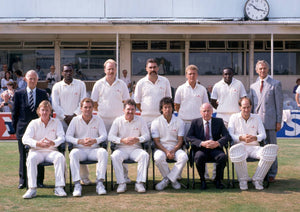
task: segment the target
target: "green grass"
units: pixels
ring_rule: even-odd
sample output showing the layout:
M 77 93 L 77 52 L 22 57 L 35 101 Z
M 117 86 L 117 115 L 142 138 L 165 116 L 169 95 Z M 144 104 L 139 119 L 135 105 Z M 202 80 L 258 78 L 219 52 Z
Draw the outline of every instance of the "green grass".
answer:
M 95 190 L 95 186 L 87 186 L 83 187 L 83 196 L 79 198 L 74 198 L 69 192 L 69 180 L 67 171 L 67 183 L 66 190 L 68 193 L 68 197 L 62 199 L 53 195 L 53 188 L 39 189 L 36 198 L 29 200 L 24 200 L 22 197 L 26 190 L 17 190 L 18 178 L 18 154 L 17 143 L 0 143 L 0 211 L 53 211 L 57 212 L 62 211 L 300 211 L 299 197 L 300 189 L 300 141 L 295 139 L 278 140 L 279 146 L 279 172 L 277 178 L 277 182 L 271 184 L 269 188 L 262 191 L 257 191 L 249 183 L 249 190 L 241 192 L 238 188 L 238 184 L 232 189 L 216 190 L 212 184 L 208 184 L 209 189 L 205 191 L 199 190 L 199 186 L 195 189 L 183 189 L 176 191 L 169 186 L 166 190 L 159 192 L 152 190 L 152 181 L 150 181 L 148 191 L 144 194 L 137 194 L 134 190 L 134 184 L 129 185 L 126 193 L 118 195 L 115 191 L 110 191 L 110 161 L 108 165 L 108 180 L 109 185 L 108 194 L 104 196 L 97 196 Z M 53 167 L 47 167 L 45 173 L 45 184 L 50 185 L 54 185 L 54 178 Z M 129 176 L 133 181 L 136 176 L 136 164 L 129 165 Z M 91 180 L 95 181 L 95 165 L 89 165 L 90 175 Z M 252 176 L 255 170 L 256 163 L 249 164 L 249 174 Z M 162 178 L 156 167 L 156 178 L 157 182 Z M 149 168 L 149 179 L 152 180 L 152 162 Z M 183 181 L 186 182 L 186 169 L 183 170 Z M 211 163 L 208 169 L 212 169 Z

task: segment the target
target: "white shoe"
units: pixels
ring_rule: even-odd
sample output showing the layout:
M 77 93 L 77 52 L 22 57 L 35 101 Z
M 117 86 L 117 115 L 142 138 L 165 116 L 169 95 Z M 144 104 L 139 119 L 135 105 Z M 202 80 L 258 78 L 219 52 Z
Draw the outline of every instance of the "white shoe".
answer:
M 97 182 L 96 191 L 98 195 L 103 195 L 107 193 L 103 184 L 103 182 L 99 181 Z
M 240 181 L 239 184 L 240 189 L 243 190 L 248 190 L 248 181 Z
M 262 181 L 255 181 L 253 180 L 252 182 L 255 187 L 255 189 L 259 190 L 263 190 L 264 188 L 262 184 Z
M 124 193 L 126 190 L 126 183 L 122 183 L 120 184 L 119 184 L 117 189 L 117 193 Z
M 162 181 L 155 186 L 156 190 L 160 191 L 167 187 L 169 183 L 169 179 L 168 178 L 164 178 Z
M 84 179 L 80 180 L 81 185 L 90 185 L 92 183 L 89 178 Z
M 82 187 L 78 182 L 76 185 L 75 183 L 73 194 L 74 197 L 80 197 L 81 195 Z
M 24 199 L 30 199 L 34 197 L 36 197 L 36 193 L 37 193 L 36 189 L 30 189 L 32 188 L 28 189 L 24 195 L 23 196 Z
M 172 187 L 177 190 L 180 189 L 181 189 L 181 184 L 176 180 L 175 182 L 171 182 Z
M 56 196 L 63 197 L 67 196 L 66 192 L 64 190 L 62 187 L 55 187 L 54 193 Z
M 138 193 L 142 193 L 146 192 L 146 190 L 143 184 L 144 183 L 135 183 L 135 189 Z
M 129 177 L 127 176 L 124 177 L 125 181 L 126 185 L 127 184 L 131 183 L 131 181 Z

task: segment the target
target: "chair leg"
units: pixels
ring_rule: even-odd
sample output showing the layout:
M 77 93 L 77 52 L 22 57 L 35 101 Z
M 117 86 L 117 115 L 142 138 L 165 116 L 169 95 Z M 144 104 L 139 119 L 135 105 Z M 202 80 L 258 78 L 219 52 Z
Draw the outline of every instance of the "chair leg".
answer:
M 195 167 L 193 162 L 192 167 L 192 176 L 193 174 L 192 179 L 192 188 L 195 189 Z
M 113 186 L 114 188 L 113 181 L 113 165 L 111 161 L 111 191 L 113 191 Z
M 107 178 L 107 172 L 106 170 L 105 179 L 105 189 L 107 190 L 108 185 Z
M 155 164 L 153 156 L 153 152 L 152 154 L 152 158 L 153 170 L 153 190 L 155 190 Z
M 187 189 L 189 189 L 189 162 L 187 162 Z
M 227 165 L 226 163 L 227 167 L 227 188 L 230 188 L 230 176 L 229 173 L 230 175 L 229 167 L 230 163 L 229 165 L 229 160 L 227 157 Z
M 234 171 L 234 163 L 232 163 L 232 188 L 236 187 L 234 185 L 235 177 L 234 174 L 235 176 Z
M 69 167 L 69 173 L 70 187 L 70 192 L 71 194 L 73 190 L 72 181 L 71 169 Z

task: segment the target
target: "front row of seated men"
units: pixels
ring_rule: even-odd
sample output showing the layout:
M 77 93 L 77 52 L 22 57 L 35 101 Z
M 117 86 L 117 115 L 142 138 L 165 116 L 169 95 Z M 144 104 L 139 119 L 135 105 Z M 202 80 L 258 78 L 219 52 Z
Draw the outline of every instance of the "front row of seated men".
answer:
M 244 97 L 239 101 L 241 112 L 231 116 L 228 128 L 229 134 L 221 118 L 212 118 L 213 107 L 208 103 L 204 103 L 200 109 L 202 117 L 192 121 L 191 126 L 187 134 L 187 139 L 191 144 L 191 150 L 195 152 L 194 160 L 201 180 L 201 189 L 207 189 L 204 175 L 206 161 L 216 161 L 216 169 L 215 187 L 221 190 L 224 186 L 222 182 L 224 169 L 226 165 L 227 157 L 223 150 L 231 136 L 235 144 L 230 150 L 230 157 L 235 166 L 241 191 L 247 189 L 248 174 L 246 161 L 247 157 L 260 159 L 257 169 L 252 179 L 255 188 L 259 190 L 263 189 L 262 182 L 277 155 L 278 146 L 271 144 L 262 147 L 258 144 L 266 137 L 264 128 L 259 116 L 250 113 L 252 104 L 250 98 Z M 28 199 L 36 196 L 36 189 L 37 165 L 42 162 L 53 162 L 55 171 L 55 196 L 67 196 L 64 190 L 65 182 L 64 176 L 66 164 L 65 158 L 62 153 L 58 152 L 57 147 L 64 142 L 65 136 L 61 122 L 51 117 L 52 106 L 48 101 L 42 101 L 37 110 L 39 118 L 32 121 L 27 128 L 23 138 L 23 143 L 31 147 L 27 160 L 29 190 L 22 197 Z M 83 98 L 80 107 L 82 114 L 72 120 L 66 134 L 66 141 L 72 143 L 75 147 L 70 154 L 70 166 L 74 187 L 73 196 L 81 196 L 82 188 L 80 184 L 79 163 L 85 160 L 98 160 L 96 174 L 96 191 L 98 195 L 107 194 L 103 182 L 105 177 L 108 158 L 108 153 L 104 148 L 100 148 L 99 144 L 107 139 L 107 133 L 102 119 L 93 114 L 93 101 L 89 98 Z M 124 160 L 131 159 L 138 162 L 135 188 L 136 192 L 145 192 L 144 184 L 146 179 L 149 157 L 148 153 L 140 145 L 150 139 L 149 130 L 144 120 L 140 116 L 135 116 L 136 104 L 132 99 L 124 102 L 124 115 L 115 119 L 108 136 L 108 140 L 116 144 L 117 148 L 111 155 L 113 165 L 116 175 L 118 187 L 116 192 L 121 193 L 126 191 L 126 182 L 122 165 Z M 188 160 L 186 152 L 182 150 L 184 131 L 184 124 L 181 119 L 173 115 L 174 107 L 173 100 L 169 97 L 165 97 L 160 102 L 160 109 L 161 115 L 152 122 L 151 129 L 151 134 L 156 146 L 154 157 L 155 163 L 163 177 L 162 181 L 156 185 L 156 190 L 163 190 L 170 182 L 174 189 L 180 189 L 181 185 L 178 181 L 182 171 Z M 165 159 L 175 160 L 176 162 L 171 172 Z

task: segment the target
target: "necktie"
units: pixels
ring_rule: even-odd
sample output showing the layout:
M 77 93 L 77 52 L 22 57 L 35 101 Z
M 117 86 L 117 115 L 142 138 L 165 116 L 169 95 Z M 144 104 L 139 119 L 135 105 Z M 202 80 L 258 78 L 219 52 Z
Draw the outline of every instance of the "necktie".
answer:
M 31 111 L 34 112 L 34 107 L 35 109 L 34 104 L 33 92 L 31 89 L 29 97 L 29 106 Z
M 260 93 L 262 93 L 263 87 L 263 85 L 264 81 L 262 79 L 260 89 Z
M 210 138 L 209 124 L 209 122 L 206 122 L 205 136 L 206 140 L 209 140 Z

